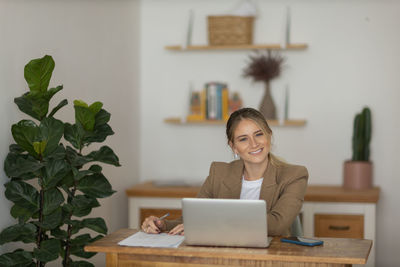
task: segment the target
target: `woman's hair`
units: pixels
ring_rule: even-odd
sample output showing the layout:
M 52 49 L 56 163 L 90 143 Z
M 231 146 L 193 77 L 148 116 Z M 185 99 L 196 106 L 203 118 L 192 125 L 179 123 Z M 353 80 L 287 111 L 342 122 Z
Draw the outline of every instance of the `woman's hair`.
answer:
M 228 141 L 228 143 L 234 143 L 234 132 L 238 124 L 244 119 L 248 119 L 253 121 L 266 135 L 271 135 L 272 137 L 272 131 L 269 126 L 264 116 L 258 111 L 252 108 L 242 108 L 232 113 L 230 116 L 226 126 L 226 133 Z
M 239 123 L 244 119 L 248 119 L 254 122 L 263 132 L 266 136 L 270 135 L 272 138 L 272 131 L 267 122 L 264 116 L 258 110 L 251 108 L 242 108 L 232 113 L 230 116 L 226 126 L 226 133 L 229 145 L 234 143 L 234 132 Z M 277 166 L 281 165 L 281 161 L 270 154 L 271 163 Z

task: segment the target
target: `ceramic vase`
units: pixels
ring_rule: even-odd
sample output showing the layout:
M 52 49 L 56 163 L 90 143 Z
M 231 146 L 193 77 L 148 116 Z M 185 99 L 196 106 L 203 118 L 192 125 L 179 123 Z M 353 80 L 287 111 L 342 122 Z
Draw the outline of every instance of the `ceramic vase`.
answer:
M 265 119 L 270 120 L 275 120 L 277 119 L 276 114 L 276 110 L 275 105 L 270 92 L 270 86 L 268 82 L 267 84 L 266 82 L 264 95 L 260 105 L 259 111 L 264 115 Z

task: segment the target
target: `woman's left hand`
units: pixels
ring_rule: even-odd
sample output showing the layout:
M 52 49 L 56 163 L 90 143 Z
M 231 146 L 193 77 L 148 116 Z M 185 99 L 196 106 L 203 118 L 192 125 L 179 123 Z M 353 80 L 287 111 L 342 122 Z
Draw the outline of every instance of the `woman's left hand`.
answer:
M 179 224 L 171 230 L 170 229 L 169 234 L 174 235 L 184 235 L 184 226 L 183 224 Z

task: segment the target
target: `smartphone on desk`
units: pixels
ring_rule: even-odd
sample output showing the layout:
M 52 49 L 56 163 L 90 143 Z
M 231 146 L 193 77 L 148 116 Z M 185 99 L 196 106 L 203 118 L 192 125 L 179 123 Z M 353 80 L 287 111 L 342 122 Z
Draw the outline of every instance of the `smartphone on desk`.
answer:
M 292 243 L 300 245 L 309 246 L 315 246 L 322 245 L 324 241 L 315 239 L 300 237 L 283 237 L 285 238 L 281 238 L 281 242 L 285 242 Z

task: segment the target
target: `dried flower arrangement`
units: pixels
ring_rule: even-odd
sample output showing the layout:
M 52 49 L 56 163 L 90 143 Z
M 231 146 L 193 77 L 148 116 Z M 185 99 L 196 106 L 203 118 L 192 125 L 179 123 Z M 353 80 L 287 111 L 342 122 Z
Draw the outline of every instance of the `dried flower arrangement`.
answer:
M 270 81 L 275 78 L 279 76 L 281 72 L 284 59 L 279 53 L 272 54 L 269 49 L 266 53 L 257 51 L 255 55 L 249 55 L 249 61 L 248 66 L 244 69 L 243 76 L 252 78 L 256 82 L 260 81 L 265 83 L 265 92 L 259 108 L 260 112 L 264 115 L 266 119 L 276 119 L 276 111 L 275 105 L 271 96 L 270 89 Z

